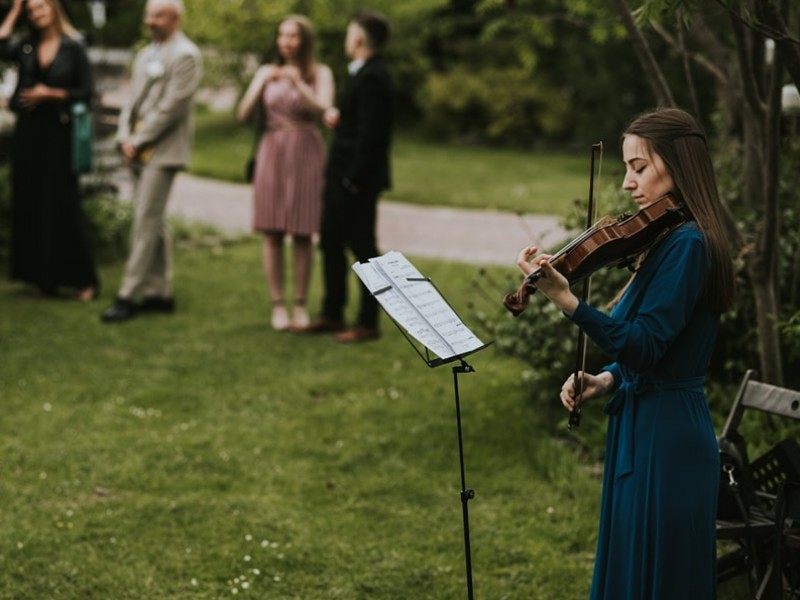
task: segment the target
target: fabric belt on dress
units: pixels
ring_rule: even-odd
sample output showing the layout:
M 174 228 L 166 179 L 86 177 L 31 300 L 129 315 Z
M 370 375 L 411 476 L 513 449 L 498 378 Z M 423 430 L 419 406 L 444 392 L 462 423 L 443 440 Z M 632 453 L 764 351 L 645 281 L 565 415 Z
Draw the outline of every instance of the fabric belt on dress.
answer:
M 633 470 L 634 451 L 633 442 L 633 435 L 636 397 L 651 391 L 668 391 L 681 390 L 689 392 L 704 392 L 705 376 L 687 378 L 663 380 L 654 380 L 640 377 L 634 380 L 623 380 L 621 384 L 605 407 L 603 411 L 611 417 L 619 419 L 617 426 L 617 446 L 615 472 L 617 478 L 630 474 Z
M 316 127 L 314 123 L 301 124 L 290 124 L 278 126 L 271 126 L 267 128 L 266 132 L 283 131 L 300 130 L 309 129 L 313 129 Z

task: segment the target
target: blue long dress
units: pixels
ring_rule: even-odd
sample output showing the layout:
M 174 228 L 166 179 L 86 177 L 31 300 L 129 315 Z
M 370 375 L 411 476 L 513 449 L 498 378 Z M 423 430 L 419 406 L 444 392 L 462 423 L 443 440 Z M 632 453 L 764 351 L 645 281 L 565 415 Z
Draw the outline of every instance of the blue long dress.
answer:
M 581 302 L 571 319 L 616 362 L 603 368 L 613 374 L 616 390 L 605 410 L 609 417 L 600 521 L 591 600 L 712 600 L 716 595 L 715 517 L 720 464 L 715 435 L 704 391 L 704 374 L 711 355 L 720 317 L 702 305 L 700 296 L 709 263 L 701 230 L 692 221 L 676 229 L 656 248 L 652 250 L 610 316 Z

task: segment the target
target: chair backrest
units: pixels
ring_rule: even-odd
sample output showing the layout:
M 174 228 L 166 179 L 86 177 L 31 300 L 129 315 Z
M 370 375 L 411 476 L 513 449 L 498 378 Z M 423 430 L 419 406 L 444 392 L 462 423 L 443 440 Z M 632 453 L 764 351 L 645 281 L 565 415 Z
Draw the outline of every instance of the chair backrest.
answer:
M 726 443 L 731 443 L 740 456 L 744 471 L 740 475 L 744 478 L 743 487 L 744 491 L 753 490 L 758 496 L 758 502 L 762 503 L 764 508 L 771 508 L 779 487 L 782 483 L 800 478 L 800 447 L 794 439 L 787 439 L 777 442 L 770 450 L 753 460 L 748 455 L 746 441 L 737 430 L 747 409 L 775 415 L 779 417 L 800 420 L 800 392 L 754 380 L 755 371 L 747 370 L 721 433 L 720 447 L 728 447 Z
M 741 384 L 735 400 L 721 433 L 721 437 L 727 438 L 737 430 L 743 416 L 745 409 L 752 409 L 785 417 L 800 420 L 800 392 L 760 382 L 754 380 L 755 371 L 748 369 Z

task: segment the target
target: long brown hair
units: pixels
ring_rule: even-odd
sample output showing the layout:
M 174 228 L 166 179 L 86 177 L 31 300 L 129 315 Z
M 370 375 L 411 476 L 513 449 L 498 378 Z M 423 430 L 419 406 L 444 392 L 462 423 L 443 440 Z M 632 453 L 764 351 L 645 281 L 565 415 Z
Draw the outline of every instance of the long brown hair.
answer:
M 730 249 L 724 227 L 724 208 L 721 202 L 705 134 L 694 118 L 688 112 L 675 108 L 666 108 L 642 114 L 633 120 L 623 135 L 636 135 L 644 140 L 650 151 L 662 158 L 674 182 L 673 196 L 687 207 L 699 226 L 704 236 L 710 261 L 710 270 L 705 280 L 702 298 L 707 307 L 720 313 L 728 310 L 733 306 L 735 290 L 734 268 Z
M 305 81 L 309 82 L 313 81 L 315 73 L 314 45 L 315 41 L 315 37 L 313 25 L 309 19 L 302 15 L 289 15 L 283 19 L 279 25 L 275 35 L 276 55 L 275 62 L 278 66 L 286 64 L 285 60 L 277 49 L 277 39 L 280 28 L 284 23 L 290 22 L 296 24 L 299 30 L 301 42 L 298 53 L 299 68 L 302 76 Z

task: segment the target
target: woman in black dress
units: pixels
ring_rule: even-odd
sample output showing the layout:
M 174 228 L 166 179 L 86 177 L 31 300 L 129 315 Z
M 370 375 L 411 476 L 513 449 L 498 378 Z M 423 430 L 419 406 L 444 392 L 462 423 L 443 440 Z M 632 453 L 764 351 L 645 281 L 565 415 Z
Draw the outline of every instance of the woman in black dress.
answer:
M 16 0 L 0 26 L 0 57 L 18 63 L 18 83 L 9 105 L 17 116 L 12 153 L 11 279 L 33 284 L 45 295 L 56 296 L 61 288 L 75 289 L 79 300 L 90 300 L 97 296 L 99 283 L 79 196 L 78 176 L 72 170 L 71 105 L 76 102 L 88 102 L 92 94 L 92 82 L 89 60 L 77 33 L 67 18 L 58 0 Z M 29 32 L 18 40 L 10 40 L 15 25 L 21 16 L 27 21 Z

